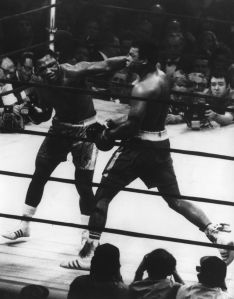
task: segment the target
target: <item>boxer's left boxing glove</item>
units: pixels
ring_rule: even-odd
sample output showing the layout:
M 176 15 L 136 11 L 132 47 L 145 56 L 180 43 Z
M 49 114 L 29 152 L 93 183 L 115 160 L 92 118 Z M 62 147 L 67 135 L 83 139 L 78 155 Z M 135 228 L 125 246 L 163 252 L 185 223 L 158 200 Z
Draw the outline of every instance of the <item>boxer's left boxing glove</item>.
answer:
M 107 130 L 106 126 L 102 125 L 101 124 L 96 122 L 88 127 L 86 131 L 86 135 L 89 141 L 94 142 L 99 150 L 104 151 L 108 151 L 112 149 L 114 145 L 114 140 L 110 137 L 108 133 L 108 128 Z
M 103 151 L 107 151 L 111 150 L 114 146 L 114 141 L 115 141 L 110 135 L 108 131 L 109 130 L 105 128 L 102 132 L 102 133 L 98 135 L 98 137 L 96 141 L 96 145 L 99 150 Z

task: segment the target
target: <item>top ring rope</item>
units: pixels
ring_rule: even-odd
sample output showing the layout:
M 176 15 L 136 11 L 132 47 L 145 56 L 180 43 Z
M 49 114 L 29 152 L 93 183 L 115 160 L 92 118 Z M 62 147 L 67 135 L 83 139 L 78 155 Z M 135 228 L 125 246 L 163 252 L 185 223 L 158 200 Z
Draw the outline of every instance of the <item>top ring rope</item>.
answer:
M 12 19 L 18 18 L 22 16 L 39 12 L 43 10 L 50 9 L 52 7 L 59 6 L 60 4 L 61 3 L 56 3 L 58 4 L 55 4 L 43 6 L 39 8 L 34 9 L 19 13 L 7 16 L 0 18 L 0 22 L 4 22 Z
M 149 239 L 166 241 L 193 245 L 202 246 L 216 248 L 226 249 L 230 250 L 234 250 L 234 246 L 228 245 L 216 244 L 185 239 L 169 237 L 162 236 L 142 233 L 117 229 L 107 228 L 106 228 L 102 231 L 109 233 L 139 238 L 144 238 Z M 8 214 L 0 213 L 0 217 L 2 217 L 10 219 L 15 219 L 29 221 L 38 223 L 42 223 L 55 225 L 69 227 L 86 229 L 90 229 L 94 228 L 89 226 L 73 223 L 63 222 L 38 218 L 34 218 L 22 216 Z M 97 227 L 93 229 L 97 230 Z
M 222 19 L 218 19 L 210 17 L 203 16 L 199 17 L 189 16 L 191 15 L 180 14 L 168 13 L 164 12 L 158 13 L 159 12 L 154 12 L 152 7 L 151 6 L 150 10 L 144 9 L 136 9 L 129 7 L 125 7 L 112 5 L 100 4 L 95 3 L 95 4 L 92 5 L 96 7 L 101 7 L 107 9 L 111 9 L 118 10 L 127 11 L 135 13 L 139 13 L 142 14 L 142 13 L 155 15 L 166 16 L 170 17 L 171 18 L 179 18 L 193 20 L 200 20 L 204 19 L 212 22 L 217 23 L 227 24 L 234 25 L 234 23 L 233 21 L 229 21 Z M 90 5 L 89 3 L 85 2 L 84 1 L 83 5 Z
M 16 55 L 14 54 L 18 54 L 22 52 L 25 52 L 32 49 L 38 48 L 42 46 L 48 45 L 49 44 L 54 43 L 54 40 L 50 40 L 52 41 L 47 41 L 35 44 L 34 45 L 23 48 L 22 48 L 8 52 L 0 55 L 0 58 L 11 56 Z M 22 83 L 24 83 L 23 81 Z
M 3 83 L 8 83 L 15 84 L 15 86 L 21 84 L 25 84 L 25 85 L 30 87 L 45 88 L 53 89 L 62 90 L 73 92 L 77 92 L 94 96 L 98 96 L 96 97 L 101 98 L 108 96 L 119 97 L 122 99 L 131 100 L 148 101 L 149 99 L 141 97 L 131 96 L 124 96 L 104 91 L 95 91 L 88 89 L 86 89 L 75 87 L 62 86 L 46 84 L 42 83 L 31 82 L 19 81 L 15 80 L 1 79 L 0 82 Z M 224 99 L 226 98 L 224 98 L 216 97 L 211 95 L 195 93 L 187 92 L 172 91 L 171 93 L 172 93 L 189 96 L 194 97 L 217 100 Z M 193 107 L 194 105 L 193 103 L 188 103 L 184 101 L 168 100 L 156 100 L 161 103 L 174 105 L 177 106 L 184 106 Z M 216 108 L 220 106 L 218 105 L 213 105 L 209 104 L 209 107 L 207 106 L 205 107 L 209 108 Z M 234 108 L 224 108 L 225 111 L 234 112 Z M 204 107 L 205 103 L 199 103 L 195 105 L 198 107 Z

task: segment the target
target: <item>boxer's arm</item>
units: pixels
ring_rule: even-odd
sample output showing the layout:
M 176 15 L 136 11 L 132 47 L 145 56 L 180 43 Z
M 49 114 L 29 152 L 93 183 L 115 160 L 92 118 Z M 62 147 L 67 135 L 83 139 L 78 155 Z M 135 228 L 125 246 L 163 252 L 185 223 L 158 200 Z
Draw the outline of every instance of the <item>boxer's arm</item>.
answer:
M 130 103 L 130 109 L 127 120 L 119 124 L 114 128 L 106 131 L 110 138 L 115 139 L 124 139 L 135 135 L 135 134 L 138 130 L 144 117 L 146 109 L 146 101 L 138 100 L 131 100 Z M 135 86 L 132 92 L 132 96 L 137 97 L 146 97 L 146 93 L 141 91 L 142 90 L 141 86 Z
M 85 62 L 87 61 L 80 62 L 74 65 L 71 65 L 67 63 L 63 64 L 60 65 L 60 67 L 63 71 L 67 77 L 77 77 L 83 75 L 89 74 L 93 74 L 111 71 L 116 69 L 120 69 L 124 67 L 126 62 L 126 56 L 117 56 L 119 57 L 114 57 L 106 59 L 106 60 L 95 62 Z

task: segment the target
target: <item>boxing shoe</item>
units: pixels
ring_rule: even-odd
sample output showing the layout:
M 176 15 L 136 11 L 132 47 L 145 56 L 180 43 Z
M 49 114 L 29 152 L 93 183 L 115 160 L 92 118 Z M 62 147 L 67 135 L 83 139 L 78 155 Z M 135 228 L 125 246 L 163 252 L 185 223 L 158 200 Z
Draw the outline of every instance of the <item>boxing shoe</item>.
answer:
M 91 266 L 91 261 L 94 255 L 94 253 L 98 245 L 99 245 L 98 240 L 89 240 L 91 239 L 87 240 L 82 248 L 79 253 L 77 258 L 73 260 L 69 261 L 65 261 L 61 262 L 60 267 L 76 270 L 84 270 L 89 271 Z
M 10 232 L 5 232 L 7 233 L 2 234 L 2 238 L 3 237 L 10 240 L 16 240 L 20 238 L 27 237 L 31 236 L 30 235 L 30 231 L 29 227 L 21 226 L 20 228 Z
M 231 233 L 230 224 L 220 223 L 220 224 L 213 225 L 215 224 L 209 224 L 205 231 L 206 236 L 207 236 L 210 241 L 216 244 L 234 246 L 234 242 L 231 238 L 230 233 Z M 228 265 L 234 260 L 234 250 L 228 249 L 221 249 L 220 247 L 219 251 L 222 258 L 224 262 Z

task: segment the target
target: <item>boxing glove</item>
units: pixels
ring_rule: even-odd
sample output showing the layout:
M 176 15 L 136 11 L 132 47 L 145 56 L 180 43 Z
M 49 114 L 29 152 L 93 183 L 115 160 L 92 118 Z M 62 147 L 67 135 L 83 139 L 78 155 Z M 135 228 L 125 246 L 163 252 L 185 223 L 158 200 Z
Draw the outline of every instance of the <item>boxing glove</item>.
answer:
M 110 137 L 108 133 L 108 129 L 103 125 L 100 125 L 102 124 L 96 122 L 92 125 L 89 126 L 86 131 L 86 135 L 89 141 L 94 142 L 99 150 L 104 151 L 108 151 L 112 149 L 114 145 L 114 140 Z

